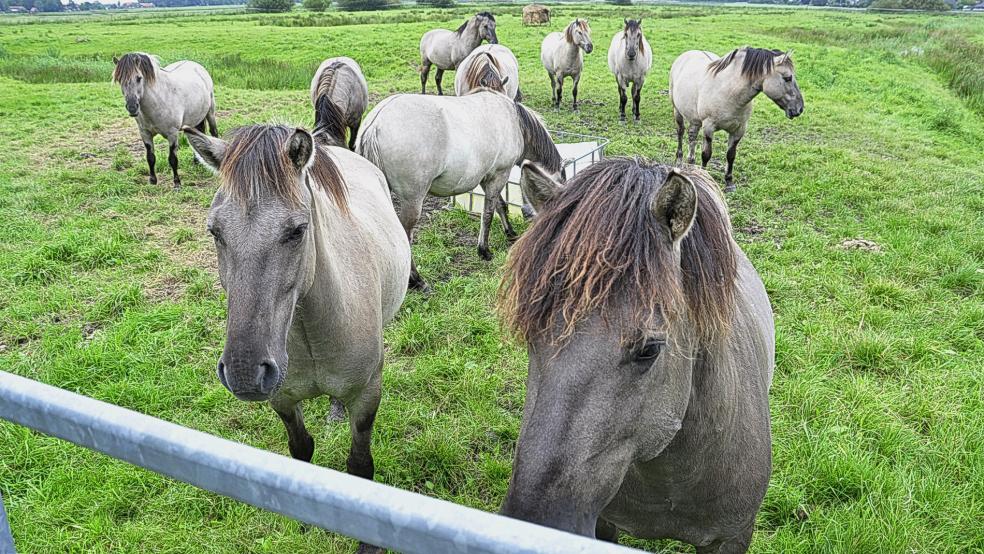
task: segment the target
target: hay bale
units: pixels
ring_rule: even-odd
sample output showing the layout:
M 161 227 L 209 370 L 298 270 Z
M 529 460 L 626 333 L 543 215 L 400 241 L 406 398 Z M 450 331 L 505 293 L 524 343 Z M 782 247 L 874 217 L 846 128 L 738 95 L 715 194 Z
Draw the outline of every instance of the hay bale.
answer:
M 532 4 L 524 7 L 523 10 L 523 22 L 525 26 L 550 24 L 550 10 L 546 6 L 537 4 Z

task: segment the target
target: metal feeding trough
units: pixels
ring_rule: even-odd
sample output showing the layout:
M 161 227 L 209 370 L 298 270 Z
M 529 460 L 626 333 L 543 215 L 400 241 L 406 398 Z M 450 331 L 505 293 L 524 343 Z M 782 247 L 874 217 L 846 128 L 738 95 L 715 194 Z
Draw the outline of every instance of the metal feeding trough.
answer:
M 609 140 L 603 137 L 558 131 L 550 131 L 563 160 L 567 178 L 569 179 L 593 163 L 602 159 Z M 512 168 L 507 185 L 502 194 L 511 213 L 520 216 L 523 202 L 520 186 L 520 168 L 517 166 Z M 485 196 L 480 186 L 469 192 L 457 195 L 453 199 L 454 204 L 473 214 L 481 214 L 484 208 Z

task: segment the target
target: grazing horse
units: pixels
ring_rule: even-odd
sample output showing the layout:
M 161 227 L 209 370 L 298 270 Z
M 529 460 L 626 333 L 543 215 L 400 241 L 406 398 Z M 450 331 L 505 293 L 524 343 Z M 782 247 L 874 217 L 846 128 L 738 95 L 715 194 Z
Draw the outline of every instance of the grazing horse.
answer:
M 641 538 L 673 538 L 696 545 L 698 554 L 744 552 L 751 538 L 756 513 L 765 494 L 771 471 L 771 438 L 768 393 L 774 369 L 775 333 L 769 299 L 759 276 L 733 239 L 726 207 L 714 182 L 699 168 L 680 169 L 633 159 L 607 159 L 587 167 L 563 187 L 530 163 L 523 166 L 522 185 L 540 213 L 511 251 L 501 290 L 500 309 L 508 326 L 528 344 L 529 362 L 526 399 L 510 485 L 501 511 L 506 515 L 584 535 L 615 541 L 619 530 Z
M 501 76 L 505 93 L 518 102 L 522 101 L 522 94 L 519 88 L 519 70 L 518 61 L 510 49 L 500 44 L 491 44 L 478 47 L 459 64 L 455 77 L 455 94 L 461 97 L 474 87 L 473 83 L 466 83 L 466 77 L 471 66 L 478 65 L 484 55 L 490 57 L 494 62 L 498 71 Z
M 737 146 L 746 131 L 753 106 L 752 101 L 761 92 L 775 102 L 791 120 L 803 113 L 804 101 L 796 81 L 791 54 L 776 50 L 754 48 L 746 46 L 735 50 L 722 58 L 710 52 L 702 51 L 689 51 L 682 54 L 675 60 L 670 71 L 669 87 L 677 129 L 678 145 L 675 162 L 680 165 L 683 155 L 683 138 L 685 123 L 689 122 L 689 152 L 688 163 L 694 164 L 697 134 L 703 131 L 702 165 L 705 169 L 711 157 L 713 135 L 718 129 L 728 132 L 727 168 L 725 176 L 726 192 L 734 191 L 733 168 Z
M 613 37 L 608 54 L 608 64 L 610 69 L 615 76 L 619 91 L 620 101 L 620 120 L 625 121 L 625 108 L 627 101 L 626 90 L 630 82 L 633 84 L 632 92 L 633 110 L 635 121 L 640 121 L 639 106 L 642 88 L 647 74 L 652 64 L 652 53 L 648 42 L 644 36 L 641 26 L 642 20 L 637 21 L 624 18 L 624 28 Z
M 208 215 L 206 226 L 215 239 L 221 281 L 228 298 L 227 339 L 216 370 L 221 383 L 240 400 L 268 401 L 287 429 L 289 449 L 295 459 L 311 462 L 315 443 L 303 424 L 301 401 L 327 394 L 341 402 L 349 413 L 351 440 L 347 469 L 350 474 L 372 480 L 375 471 L 370 446 L 374 418 L 380 401 L 383 360 L 383 325 L 393 318 L 405 296 L 410 264 L 409 243 L 389 203 L 386 180 L 376 167 L 345 148 L 322 146 L 306 130 L 277 125 L 255 125 L 236 130 L 230 143 L 184 128 L 195 154 L 222 177 Z M 359 553 L 382 551 L 362 544 Z
M 426 94 L 426 84 L 432 64 L 437 67 L 435 80 L 439 95 L 443 95 L 442 82 L 444 71 L 453 70 L 477 47 L 485 40 L 493 44 L 497 43 L 495 17 L 489 12 L 480 12 L 461 25 L 456 31 L 437 29 L 429 31 L 423 35 L 420 42 L 421 66 L 420 70 L 421 86 L 421 94 Z
M 593 47 L 590 28 L 586 19 L 576 19 L 568 25 L 563 33 L 555 32 L 548 34 L 541 43 L 541 61 L 550 78 L 553 98 L 554 107 L 559 107 L 562 97 L 563 79 L 571 76 L 573 83 L 573 95 L 572 108 L 577 110 L 577 99 L 578 85 L 583 65 L 583 53 L 592 53 Z
M 162 135 L 168 140 L 169 146 L 168 160 L 173 173 L 174 189 L 180 188 L 177 154 L 179 131 L 185 126 L 195 127 L 201 132 L 205 132 L 206 121 L 212 136 L 218 136 L 215 114 L 214 88 L 212 79 L 206 70 L 196 62 L 184 60 L 173 63 L 162 69 L 156 56 L 137 52 L 113 58 L 114 64 L 113 80 L 121 86 L 129 115 L 135 118 L 146 152 L 150 184 L 157 184 L 156 163 L 153 140 L 156 135 Z
M 366 81 L 357 62 L 347 57 L 337 57 L 324 60 L 317 70 L 311 83 L 311 95 L 312 103 L 316 110 L 316 135 L 330 139 L 332 146 L 344 146 L 346 127 L 349 131 L 348 148 L 353 151 L 362 116 L 368 105 L 368 90 Z
M 359 136 L 357 151 L 378 166 L 386 176 L 398 216 L 410 241 L 426 195 L 446 197 L 468 192 L 480 184 L 486 193 L 477 252 L 485 260 L 493 258 L 487 243 L 493 212 L 498 213 L 507 237 L 511 239 L 517 236 L 509 221 L 505 203 L 500 197 L 513 167 L 525 159 L 535 162 L 551 175 L 562 175 L 561 156 L 538 115 L 503 93 L 501 84 L 495 83 L 495 68 L 487 62 L 485 79 L 492 79 L 496 86 L 476 88 L 465 96 L 445 97 L 400 94 L 384 99 L 368 114 L 365 126 Z M 412 263 L 410 278 L 410 287 L 425 291 L 429 288 Z

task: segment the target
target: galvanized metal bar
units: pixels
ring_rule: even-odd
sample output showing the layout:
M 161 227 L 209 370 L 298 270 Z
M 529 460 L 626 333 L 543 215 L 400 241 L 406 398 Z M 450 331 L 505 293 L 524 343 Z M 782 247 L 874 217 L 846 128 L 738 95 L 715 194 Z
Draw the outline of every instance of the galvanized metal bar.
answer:
M 0 554 L 16 554 L 16 550 L 14 545 L 13 538 L 7 515 L 3 501 L 2 493 L 0 493 Z
M 191 484 L 341 534 L 401 552 L 426 554 L 455 553 L 545 553 L 568 554 L 587 553 L 612 554 L 638 551 L 485 512 L 377 483 L 230 441 L 5 372 L 0 372 L 0 418 L 74 443 Z

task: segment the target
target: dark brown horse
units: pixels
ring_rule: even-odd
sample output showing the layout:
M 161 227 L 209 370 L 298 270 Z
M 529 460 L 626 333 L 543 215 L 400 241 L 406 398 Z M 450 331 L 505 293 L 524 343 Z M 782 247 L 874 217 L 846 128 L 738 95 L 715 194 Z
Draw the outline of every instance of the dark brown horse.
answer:
M 615 540 L 618 530 L 643 538 L 675 538 L 698 546 L 698 552 L 745 552 L 771 473 L 771 441 L 768 393 L 774 366 L 774 328 L 769 301 L 760 278 L 732 238 L 727 211 L 714 183 L 702 169 L 681 170 L 631 159 L 608 159 L 580 172 L 565 187 L 530 163 L 523 163 L 522 187 L 540 213 L 512 250 L 502 288 L 501 308 L 506 322 L 528 345 L 529 363 L 526 401 L 510 487 L 502 511 L 507 515 L 589 536 Z

